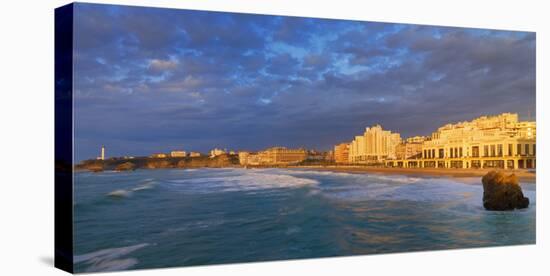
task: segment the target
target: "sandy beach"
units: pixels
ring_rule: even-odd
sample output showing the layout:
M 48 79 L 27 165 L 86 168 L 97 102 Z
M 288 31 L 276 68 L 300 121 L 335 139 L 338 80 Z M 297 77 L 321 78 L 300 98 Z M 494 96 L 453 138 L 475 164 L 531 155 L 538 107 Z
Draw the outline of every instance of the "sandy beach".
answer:
M 411 175 L 415 175 L 435 177 L 481 177 L 493 169 L 469 169 L 431 168 L 394 168 L 376 167 L 354 166 L 296 166 L 295 168 L 304 168 L 316 170 L 341 172 L 356 173 L 366 173 L 389 174 Z M 514 173 L 522 181 L 536 182 L 536 171 L 520 170 L 503 170 L 509 174 Z

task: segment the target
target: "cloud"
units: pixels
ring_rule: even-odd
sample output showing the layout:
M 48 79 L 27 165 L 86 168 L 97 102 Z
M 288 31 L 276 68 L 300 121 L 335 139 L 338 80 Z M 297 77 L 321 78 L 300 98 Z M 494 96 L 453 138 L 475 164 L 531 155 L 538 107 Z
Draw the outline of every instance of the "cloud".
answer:
M 172 70 L 178 67 L 178 63 L 177 61 L 169 60 L 151 59 L 149 63 L 149 69 L 154 72 L 160 72 Z
M 274 145 L 328 149 L 335 143 L 349 140 L 367 126 L 378 123 L 405 136 L 429 133 L 446 122 L 471 119 L 479 115 L 506 112 L 517 112 L 524 118 L 528 112 L 535 115 L 535 33 L 318 19 L 86 4 L 78 3 L 75 20 L 75 83 L 76 151 L 78 160 L 95 156 L 98 147 L 105 143 L 113 155 L 145 155 L 174 148 L 205 151 L 213 147 L 255 150 Z

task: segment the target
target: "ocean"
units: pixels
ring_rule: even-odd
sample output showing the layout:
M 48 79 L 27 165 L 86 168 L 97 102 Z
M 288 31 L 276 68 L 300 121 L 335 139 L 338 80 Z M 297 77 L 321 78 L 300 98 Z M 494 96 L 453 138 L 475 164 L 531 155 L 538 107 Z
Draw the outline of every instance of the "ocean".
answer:
M 524 193 L 532 202 L 527 209 L 503 212 L 487 211 L 482 207 L 483 189 L 479 178 L 452 178 L 350 173 L 293 169 L 166 169 L 95 173 L 79 172 L 75 174 L 74 197 L 75 272 L 86 272 L 250 262 L 340 256 L 526 244 L 534 244 L 536 240 L 536 187 L 534 183 L 522 182 Z

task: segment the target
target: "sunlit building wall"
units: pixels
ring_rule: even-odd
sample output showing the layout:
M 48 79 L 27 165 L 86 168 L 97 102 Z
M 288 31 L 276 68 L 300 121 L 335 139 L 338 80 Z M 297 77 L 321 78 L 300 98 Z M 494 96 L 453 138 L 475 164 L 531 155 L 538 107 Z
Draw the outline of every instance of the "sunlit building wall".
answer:
M 186 157 L 187 154 L 186 151 L 183 151 L 177 150 L 175 151 L 171 151 L 170 154 L 171 157 Z
M 528 121 L 519 122 L 517 113 L 504 113 L 496 116 L 484 116 L 470 121 L 444 125 L 431 135 L 431 140 L 423 142 L 422 153 L 423 162 L 418 166 L 437 168 L 505 168 L 509 169 L 536 168 L 536 123 Z
M 334 159 L 336 163 L 349 163 L 349 157 L 350 147 L 350 143 L 343 143 L 336 145 L 334 148 Z
M 392 159 L 396 158 L 396 146 L 401 143 L 401 138 L 399 133 L 392 133 L 391 131 L 385 130 L 379 125 L 376 125 L 369 128 L 367 128 L 362 136 L 356 136 L 354 140 L 350 143 L 349 157 L 350 163 L 368 163 L 379 162 L 388 159 Z
M 291 149 L 284 147 L 272 147 L 257 153 L 243 152 L 239 152 L 239 161 L 241 165 L 277 165 L 294 164 L 298 163 L 307 159 L 308 155 L 306 149 Z

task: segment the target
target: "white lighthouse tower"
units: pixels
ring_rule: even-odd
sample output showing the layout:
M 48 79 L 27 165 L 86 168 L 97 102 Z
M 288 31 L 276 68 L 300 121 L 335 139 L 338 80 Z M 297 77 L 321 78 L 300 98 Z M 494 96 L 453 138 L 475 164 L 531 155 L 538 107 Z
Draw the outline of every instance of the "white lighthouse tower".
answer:
M 105 147 L 106 146 L 102 145 L 101 150 L 101 154 L 100 158 L 101 160 L 105 160 Z

